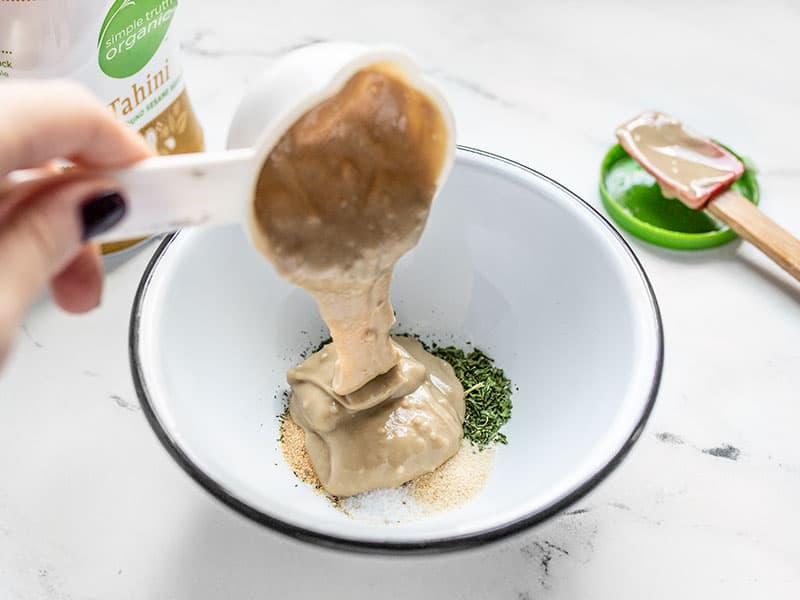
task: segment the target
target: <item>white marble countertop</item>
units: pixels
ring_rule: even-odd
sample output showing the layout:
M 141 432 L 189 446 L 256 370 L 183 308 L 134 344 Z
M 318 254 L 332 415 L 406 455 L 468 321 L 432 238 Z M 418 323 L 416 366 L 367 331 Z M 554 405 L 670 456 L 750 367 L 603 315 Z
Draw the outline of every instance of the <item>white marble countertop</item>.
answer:
M 644 436 L 618 470 L 573 510 L 520 537 L 469 554 L 402 560 L 336 554 L 286 540 L 232 513 L 195 485 L 163 451 L 138 408 L 128 371 L 127 326 L 132 296 L 153 245 L 110 271 L 102 307 L 84 319 L 63 315 L 45 299 L 32 310 L 0 382 L 0 599 L 116 599 L 307 598 L 433 598 L 530 600 L 536 598 L 796 598 L 800 575 L 800 287 L 750 247 L 737 243 L 697 254 L 663 251 L 628 237 L 648 271 L 662 307 L 666 337 L 666 362 L 661 392 Z M 197 0 L 180 4 L 187 79 L 211 149 L 222 147 L 229 118 L 247 81 L 283 51 L 321 38 L 397 42 L 412 49 L 449 95 L 459 123 L 459 141 L 514 158 L 558 179 L 597 207 L 597 172 L 615 125 L 641 109 L 656 107 L 670 111 L 752 157 L 759 167 L 763 210 L 800 235 L 800 85 L 800 7 L 791 0 L 631 2 L 485 0 L 380 2 L 269 2 Z

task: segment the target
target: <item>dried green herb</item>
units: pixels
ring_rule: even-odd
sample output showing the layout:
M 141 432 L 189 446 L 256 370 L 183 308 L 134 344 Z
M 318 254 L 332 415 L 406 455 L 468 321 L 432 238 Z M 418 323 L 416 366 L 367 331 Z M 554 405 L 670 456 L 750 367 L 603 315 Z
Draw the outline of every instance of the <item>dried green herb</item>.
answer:
M 329 344 L 333 341 L 331 337 L 330 336 L 320 342 L 315 348 L 311 350 L 311 354 L 313 354 L 321 350 L 325 346 Z
M 511 397 L 512 389 L 511 381 L 504 376 L 504 371 L 494 365 L 494 360 L 479 349 L 473 349 L 468 353 L 454 346 L 440 347 L 436 344 L 431 345 L 427 343 L 416 334 L 403 334 L 418 340 L 426 350 L 448 362 L 453 368 L 465 391 L 465 416 L 464 429 L 465 437 L 482 449 L 498 443 L 507 444 L 507 437 L 499 431 L 510 418 L 512 407 Z M 306 350 L 303 354 L 303 359 L 318 351 L 331 342 L 331 338 L 327 338 L 314 347 Z
M 290 390 L 286 389 L 280 391 L 283 406 L 281 412 L 276 417 L 279 423 L 279 432 L 278 443 L 283 443 L 284 439 L 284 424 L 289 414 L 289 402 L 291 394 Z M 276 400 L 279 392 L 278 393 L 277 391 L 274 396 Z
M 465 404 L 466 408 L 464 427 L 465 437 L 482 449 L 497 443 L 508 444 L 507 437 L 499 431 L 511 416 L 512 405 L 511 398 L 511 381 L 504 375 L 504 371 L 494 365 L 494 360 L 481 350 L 476 348 L 467 354 L 461 349 L 451 346 L 446 347 L 434 347 L 431 353 L 451 364 L 465 391 Z
M 300 353 L 300 358 L 305 359 L 324 348 L 323 347 L 332 342 L 332 338 L 328 337 L 315 346 L 309 347 L 304 350 Z

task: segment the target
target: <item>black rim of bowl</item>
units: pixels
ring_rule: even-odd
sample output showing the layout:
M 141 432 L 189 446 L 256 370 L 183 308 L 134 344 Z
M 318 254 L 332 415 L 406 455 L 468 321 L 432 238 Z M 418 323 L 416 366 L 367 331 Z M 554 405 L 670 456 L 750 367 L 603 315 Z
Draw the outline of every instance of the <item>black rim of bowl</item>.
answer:
M 586 495 L 615 469 L 640 437 L 655 402 L 662 374 L 664 341 L 661 315 L 652 286 L 640 262 L 629 245 L 608 220 L 584 200 L 556 181 L 541 173 L 511 159 L 467 146 L 458 146 L 460 151 L 491 159 L 522 170 L 558 188 L 579 204 L 610 231 L 619 244 L 624 248 L 639 274 L 648 296 L 657 333 L 657 357 L 647 399 L 637 423 L 620 449 L 611 460 L 574 490 L 547 506 L 506 524 L 478 532 L 417 542 L 363 541 L 339 537 L 318 532 L 291 524 L 249 505 L 204 472 L 185 454 L 165 427 L 153 407 L 139 360 L 139 325 L 142 306 L 155 270 L 180 232 L 170 234 L 158 247 L 145 270 L 134 299 L 129 327 L 129 355 L 134 386 L 144 412 L 154 432 L 167 451 L 192 479 L 226 505 L 254 521 L 292 538 L 318 546 L 363 553 L 408 554 L 436 553 L 466 549 L 496 541 L 539 524 L 560 512 Z

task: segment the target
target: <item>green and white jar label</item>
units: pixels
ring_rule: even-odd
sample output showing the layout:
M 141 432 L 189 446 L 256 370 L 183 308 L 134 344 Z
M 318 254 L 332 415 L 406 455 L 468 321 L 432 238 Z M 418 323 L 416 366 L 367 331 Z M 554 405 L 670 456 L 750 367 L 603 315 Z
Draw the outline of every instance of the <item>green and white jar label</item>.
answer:
M 177 6 L 177 0 L 116 0 L 109 9 L 102 24 L 98 39 L 98 62 L 102 71 L 109 76 L 120 79 L 136 74 L 149 62 L 159 48 L 168 30 Z
M 173 33 L 178 22 L 178 0 L 56 0 L 20 1 L 0 0 L 0 84 L 6 80 L 55 77 L 72 79 L 88 86 L 115 116 L 143 134 L 160 153 L 199 151 L 202 147 L 202 134 L 186 95 L 177 36 Z

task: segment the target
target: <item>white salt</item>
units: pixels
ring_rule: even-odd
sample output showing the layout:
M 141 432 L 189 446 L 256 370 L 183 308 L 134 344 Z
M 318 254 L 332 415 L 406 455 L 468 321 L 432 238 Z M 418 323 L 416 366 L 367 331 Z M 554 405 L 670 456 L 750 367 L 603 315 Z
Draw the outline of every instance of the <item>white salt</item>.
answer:
M 385 524 L 395 524 L 414 520 L 424 515 L 425 511 L 413 497 L 407 485 L 405 485 L 400 487 L 371 490 L 357 495 L 340 499 L 338 504 L 341 510 L 354 519 L 370 522 Z

